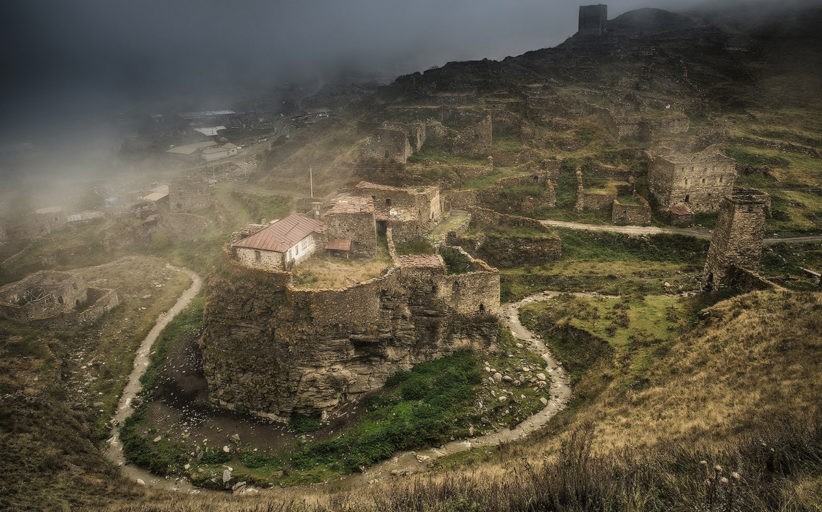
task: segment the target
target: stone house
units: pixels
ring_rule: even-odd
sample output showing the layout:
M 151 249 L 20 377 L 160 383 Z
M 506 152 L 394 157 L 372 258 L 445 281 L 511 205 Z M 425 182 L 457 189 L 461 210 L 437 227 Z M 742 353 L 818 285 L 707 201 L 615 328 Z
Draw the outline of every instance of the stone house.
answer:
M 675 204 L 682 203 L 686 205 L 695 213 L 710 213 L 718 211 L 722 198 L 733 193 L 733 185 L 736 177 L 735 162 L 723 154 L 718 146 L 712 146 L 701 152 L 690 154 L 685 154 L 669 151 L 654 155 L 648 176 L 649 188 L 662 210 L 668 210 Z
M 292 214 L 271 224 L 251 235 L 231 245 L 235 259 L 249 267 L 277 270 L 285 270 L 309 257 L 325 239 L 325 228 L 323 222 L 298 215 Z
M 384 234 L 388 226 L 392 228 L 395 241 L 401 242 L 420 237 L 438 223 L 441 217 L 441 208 L 439 190 L 437 186 L 408 187 L 404 188 L 377 184 L 364 181 L 355 186 L 355 193 L 360 196 L 370 198 L 373 202 L 378 233 Z
M 395 127 L 391 128 L 380 128 L 376 130 L 374 134 L 367 139 L 360 149 L 360 160 L 367 162 L 387 162 L 405 164 L 407 160 L 413 153 L 413 149 L 409 141 L 408 135 L 402 130 Z
M 347 195 L 337 199 L 333 206 L 322 215 L 322 220 L 325 225 L 327 239 L 326 250 L 332 254 L 345 257 L 352 256 L 372 257 L 376 254 L 377 246 L 377 237 L 374 205 L 373 200 L 363 197 Z

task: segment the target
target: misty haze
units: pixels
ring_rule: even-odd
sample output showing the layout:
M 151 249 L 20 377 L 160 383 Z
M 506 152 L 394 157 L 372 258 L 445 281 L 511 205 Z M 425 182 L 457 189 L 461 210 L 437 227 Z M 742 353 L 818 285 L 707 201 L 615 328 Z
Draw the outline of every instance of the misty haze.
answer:
M 480 1 L 78 0 L 10 1 L 0 5 L 0 421 L 0 510 L 221 511 L 815 511 L 822 505 L 822 4 L 819 0 L 618 0 L 599 5 L 555 0 Z

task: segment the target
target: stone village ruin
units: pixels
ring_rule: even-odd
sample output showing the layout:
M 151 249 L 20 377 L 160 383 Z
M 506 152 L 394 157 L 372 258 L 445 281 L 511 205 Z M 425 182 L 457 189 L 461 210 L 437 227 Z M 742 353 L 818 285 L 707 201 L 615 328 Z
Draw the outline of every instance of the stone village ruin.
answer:
M 440 202 L 437 187 L 396 188 L 363 182 L 356 186 L 354 195 L 342 195 L 318 220 L 293 214 L 267 226 L 251 226 L 235 236 L 235 242 L 226 248 L 221 274 L 213 282 L 208 296 L 200 345 L 211 401 L 222 407 L 283 421 L 296 414 L 325 416 L 368 392 L 381 387 L 392 373 L 465 349 L 494 350 L 497 339 L 500 285 L 498 270 L 456 248 L 452 248 L 468 269 L 460 273 L 452 272 L 440 254 L 398 255 L 394 247 L 396 229 L 400 239 L 416 238 L 439 222 Z M 339 289 L 298 288 L 293 285 L 289 270 L 318 249 L 347 252 L 346 257 L 370 258 L 376 250 L 378 234 L 385 237 L 392 263 L 380 276 Z

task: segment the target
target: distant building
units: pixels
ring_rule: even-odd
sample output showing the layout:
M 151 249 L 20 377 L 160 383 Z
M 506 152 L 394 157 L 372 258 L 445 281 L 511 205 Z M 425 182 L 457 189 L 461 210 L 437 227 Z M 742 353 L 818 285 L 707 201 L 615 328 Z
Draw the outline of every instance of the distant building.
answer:
M 579 20 L 578 35 L 583 36 L 593 36 L 597 37 L 602 36 L 606 32 L 607 14 L 607 5 L 602 4 L 592 5 L 580 6 L 579 11 Z
M 26 218 L 20 227 L 20 235 L 24 238 L 34 238 L 47 235 L 64 226 L 67 221 L 66 215 L 61 207 L 51 207 L 41 208 L 34 211 Z
M 250 267 L 277 270 L 286 270 L 295 264 L 307 258 L 316 251 L 318 244 L 323 242 L 321 235 L 324 231 L 323 222 L 298 215 L 293 214 L 277 221 L 232 245 L 232 250 L 236 259 L 245 265 Z
M 669 151 L 655 155 L 648 176 L 649 188 L 662 210 L 668 210 L 675 205 L 685 205 L 694 213 L 710 213 L 718 211 L 720 203 L 724 197 L 732 195 L 736 173 L 734 160 L 724 155 L 718 146 L 712 146 L 699 153 L 685 154 Z
M 217 136 L 220 130 L 226 130 L 226 126 L 222 125 L 217 126 L 203 127 L 194 128 L 194 131 L 206 136 L 210 137 Z
M 104 219 L 106 215 L 100 211 L 83 211 L 78 213 L 67 216 L 67 223 L 71 224 L 92 222 L 92 221 Z
M 178 146 L 174 146 L 167 150 L 167 153 L 188 157 L 197 155 L 201 151 L 207 148 L 217 146 L 217 143 L 213 141 L 204 141 Z
M 240 149 L 237 146 L 231 143 L 227 143 L 220 146 L 214 147 L 209 147 L 201 151 L 201 155 L 204 160 L 208 162 L 225 158 L 236 155 Z

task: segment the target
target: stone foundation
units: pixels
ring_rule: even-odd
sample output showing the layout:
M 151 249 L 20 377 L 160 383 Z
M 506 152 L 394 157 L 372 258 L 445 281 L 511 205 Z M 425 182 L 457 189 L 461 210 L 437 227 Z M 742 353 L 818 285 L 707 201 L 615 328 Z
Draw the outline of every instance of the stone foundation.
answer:
M 300 289 L 292 287 L 289 273 L 245 268 L 226 255 L 221 272 L 209 282 L 204 319 L 204 332 L 200 343 L 210 399 L 219 406 L 284 421 L 294 414 L 333 414 L 337 408 L 381 387 L 389 376 L 420 362 L 433 360 L 464 349 L 486 351 L 495 349 L 498 328 L 499 298 L 499 273 L 483 262 L 475 260 L 469 273 L 448 275 L 443 266 L 426 264 L 395 266 L 380 277 L 343 289 Z
M 639 204 L 626 204 L 622 203 L 617 199 L 614 200 L 612 206 L 612 222 L 615 224 L 640 225 L 647 225 L 651 223 L 651 209 L 647 201 L 640 196 L 635 196 L 634 200 Z

